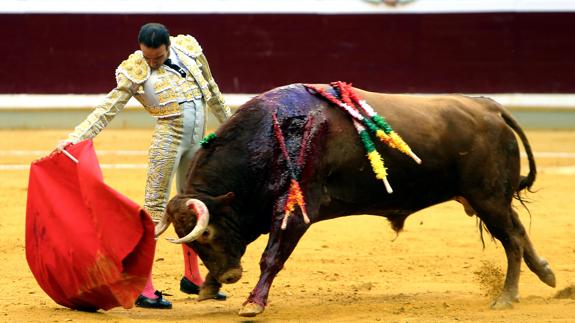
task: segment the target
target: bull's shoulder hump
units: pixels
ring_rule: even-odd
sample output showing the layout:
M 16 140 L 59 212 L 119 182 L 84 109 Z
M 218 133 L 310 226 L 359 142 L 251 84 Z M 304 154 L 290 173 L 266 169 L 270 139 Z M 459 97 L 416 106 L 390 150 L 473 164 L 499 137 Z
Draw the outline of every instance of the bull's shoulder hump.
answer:
M 275 102 L 288 100 L 289 101 L 295 98 L 303 98 L 317 96 L 310 89 L 305 86 L 309 84 L 298 83 L 290 84 L 274 88 L 258 95 L 257 98 L 262 101 L 271 101 Z M 325 89 L 329 88 L 329 85 L 325 84 L 310 84 L 310 85 Z

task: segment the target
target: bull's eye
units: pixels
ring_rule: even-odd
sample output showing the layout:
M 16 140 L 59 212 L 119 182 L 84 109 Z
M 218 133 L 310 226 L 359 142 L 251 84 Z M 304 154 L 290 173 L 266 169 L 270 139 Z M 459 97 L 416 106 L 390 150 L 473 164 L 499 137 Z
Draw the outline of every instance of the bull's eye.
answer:
M 203 244 L 208 243 L 209 243 L 209 241 L 211 234 L 209 230 L 205 230 L 198 238 L 199 239 L 195 240 Z

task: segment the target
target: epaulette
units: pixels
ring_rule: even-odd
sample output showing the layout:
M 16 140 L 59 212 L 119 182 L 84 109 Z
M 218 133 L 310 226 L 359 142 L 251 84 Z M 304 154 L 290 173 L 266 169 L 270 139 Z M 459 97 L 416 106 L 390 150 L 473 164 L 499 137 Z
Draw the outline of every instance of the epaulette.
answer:
M 171 44 L 175 47 L 183 52 L 187 55 L 196 58 L 202 54 L 202 49 L 197 40 L 193 36 L 180 34 L 180 35 L 171 38 Z
M 144 82 L 149 78 L 151 70 L 149 66 L 146 62 L 141 51 L 136 51 L 120 64 L 116 70 L 116 75 L 121 74 L 125 75 L 128 79 L 135 83 L 140 84 Z

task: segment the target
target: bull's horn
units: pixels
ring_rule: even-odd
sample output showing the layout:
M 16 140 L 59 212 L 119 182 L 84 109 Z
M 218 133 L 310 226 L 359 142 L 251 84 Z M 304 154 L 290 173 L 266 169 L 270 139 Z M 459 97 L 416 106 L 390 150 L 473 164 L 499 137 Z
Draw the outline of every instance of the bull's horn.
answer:
M 164 214 L 164 215 L 161 219 L 155 226 L 155 237 L 157 238 L 169 227 L 170 223 L 168 223 L 166 218 L 166 214 Z
M 179 239 L 167 238 L 167 240 L 173 243 L 178 244 L 191 242 L 197 239 L 206 229 L 209 222 L 209 213 L 208 209 L 205 204 L 201 201 L 197 199 L 190 199 L 185 202 L 189 209 L 192 209 L 195 213 L 197 217 L 197 222 L 195 226 L 191 232 L 187 235 Z

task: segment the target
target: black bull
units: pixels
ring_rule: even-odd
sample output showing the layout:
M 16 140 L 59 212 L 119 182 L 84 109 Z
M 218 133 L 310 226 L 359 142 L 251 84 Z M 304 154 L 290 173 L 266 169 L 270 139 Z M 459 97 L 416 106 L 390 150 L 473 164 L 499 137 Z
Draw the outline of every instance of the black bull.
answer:
M 510 114 L 494 101 L 484 98 L 472 98 L 458 95 L 427 97 L 379 94 L 355 89 L 396 131 L 422 160 L 421 164 L 379 142 L 375 146 L 384 159 L 394 193 L 387 193 L 382 182 L 376 179 L 350 118 L 336 106 L 311 92 L 299 83 L 271 90 L 254 98 L 242 106 L 233 117 L 219 128 L 215 139 L 199 151 L 192 162 L 185 191 L 170 200 L 164 220 L 157 227 L 158 236 L 172 222 L 180 239 L 174 242 L 187 243 L 197 252 L 209 271 L 199 299 L 209 298 L 225 283 L 234 283 L 241 278 L 241 259 L 248 245 L 262 234 L 269 233 L 269 241 L 260 261 L 261 275 L 239 314 L 245 316 L 257 315 L 264 310 L 272 281 L 312 223 L 347 215 L 370 214 L 386 217 L 396 231 L 401 230 L 406 217 L 419 210 L 452 199 L 461 202 L 469 215 L 477 215 L 492 235 L 502 243 L 507 257 L 507 272 L 502 292 L 493 302 L 492 307 L 510 307 L 512 302 L 517 301 L 521 259 L 546 284 L 555 287 L 555 277 L 547 262 L 538 256 L 512 205 L 513 197 L 519 198 L 519 192 L 532 186 L 536 173 L 534 157 L 524 132 Z M 299 170 L 300 183 L 306 201 L 310 224 L 305 224 L 297 207 L 285 230 L 280 228 L 290 178 L 287 161 L 274 134 L 274 113 L 283 132 L 292 167 L 297 159 L 304 161 Z M 519 149 L 515 134 L 519 137 L 528 156 L 529 174 L 521 177 Z M 301 141 L 304 132 L 310 136 Z

